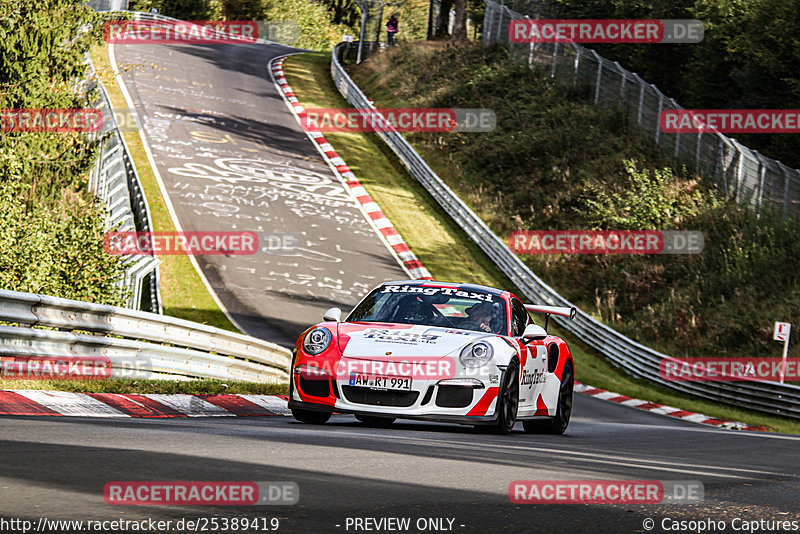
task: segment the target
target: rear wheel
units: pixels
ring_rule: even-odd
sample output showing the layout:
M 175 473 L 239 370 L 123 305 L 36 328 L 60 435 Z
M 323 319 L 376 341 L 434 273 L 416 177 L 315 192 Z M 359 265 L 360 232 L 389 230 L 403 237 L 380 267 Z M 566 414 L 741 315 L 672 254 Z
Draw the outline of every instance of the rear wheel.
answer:
M 396 419 L 392 417 L 382 417 L 357 414 L 355 416 L 357 420 L 371 427 L 386 428 L 392 425 Z
M 493 429 L 496 433 L 505 434 L 509 434 L 512 430 L 515 424 L 519 405 L 519 381 L 518 377 L 519 365 L 516 360 L 512 360 L 506 370 L 503 383 L 499 393 L 497 402 L 498 420 Z
M 555 417 L 549 420 L 539 421 L 540 420 L 523 421 L 523 426 L 526 432 L 532 433 L 561 435 L 567 430 L 571 415 L 574 380 L 574 375 L 571 361 L 565 364 L 560 386 L 557 409 Z
M 299 421 L 304 423 L 320 425 L 323 424 L 329 420 L 332 414 L 331 412 L 317 411 L 293 408 L 292 407 L 291 411 L 294 418 Z

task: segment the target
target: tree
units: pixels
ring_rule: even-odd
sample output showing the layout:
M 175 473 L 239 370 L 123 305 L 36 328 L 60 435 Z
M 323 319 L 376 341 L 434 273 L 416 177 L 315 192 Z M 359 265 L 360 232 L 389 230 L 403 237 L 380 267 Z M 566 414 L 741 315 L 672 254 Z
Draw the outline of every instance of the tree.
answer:
M 260 0 L 222 0 L 222 14 L 224 19 L 229 20 L 257 20 L 261 16 L 262 9 Z
M 453 4 L 453 0 L 442 0 L 439 4 L 439 11 L 434 36 L 438 38 L 446 37 L 450 35 L 449 30 L 449 17 Z
M 455 0 L 455 14 L 452 38 L 453 41 L 465 41 L 467 38 L 466 26 L 467 12 L 467 0 Z

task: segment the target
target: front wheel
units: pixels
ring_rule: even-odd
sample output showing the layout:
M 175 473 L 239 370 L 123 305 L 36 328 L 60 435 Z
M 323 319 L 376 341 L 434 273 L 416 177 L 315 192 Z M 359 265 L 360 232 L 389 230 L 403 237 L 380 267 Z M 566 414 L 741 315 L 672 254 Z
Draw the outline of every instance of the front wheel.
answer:
M 320 425 L 325 423 L 330 419 L 332 412 L 317 411 L 292 408 L 291 411 L 294 418 L 299 421 L 304 423 Z
M 516 360 L 512 360 L 506 370 L 503 383 L 499 393 L 497 402 L 498 420 L 493 430 L 500 434 L 509 434 L 515 425 L 519 404 L 519 381 L 518 377 L 519 365 Z
M 559 390 L 559 394 L 556 415 L 551 420 L 541 421 L 537 420 L 529 421 L 523 421 L 523 427 L 527 433 L 551 434 L 556 435 L 564 434 L 568 426 L 571 415 L 574 381 L 574 375 L 571 362 L 567 362 L 565 365 Z

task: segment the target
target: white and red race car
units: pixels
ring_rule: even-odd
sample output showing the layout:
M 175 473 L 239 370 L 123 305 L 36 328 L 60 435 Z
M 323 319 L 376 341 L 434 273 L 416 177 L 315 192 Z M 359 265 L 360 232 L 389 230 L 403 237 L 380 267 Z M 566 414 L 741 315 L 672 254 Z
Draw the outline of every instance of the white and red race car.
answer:
M 500 433 L 509 433 L 520 419 L 526 432 L 562 434 L 570 421 L 574 378 L 574 361 L 566 343 L 532 322 L 529 311 L 573 317 L 576 309 L 550 306 L 525 305 L 512 293 L 479 285 L 413 280 L 383 283 L 369 293 L 342 322 L 340 309 L 334 307 L 324 314 L 324 321 L 306 330 L 298 338 L 293 352 L 289 406 L 296 420 L 314 424 L 326 423 L 333 412 L 354 414 L 361 422 L 378 426 L 390 425 L 397 417 L 492 427 Z

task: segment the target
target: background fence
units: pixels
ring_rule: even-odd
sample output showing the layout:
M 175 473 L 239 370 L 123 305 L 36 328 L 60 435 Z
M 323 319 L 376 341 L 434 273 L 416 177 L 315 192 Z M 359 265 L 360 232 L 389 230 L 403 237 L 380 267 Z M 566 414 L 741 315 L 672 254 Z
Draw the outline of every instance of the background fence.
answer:
M 666 96 L 655 86 L 644 81 L 636 74 L 626 70 L 619 63 L 605 59 L 594 51 L 574 43 L 552 43 L 518 44 L 509 42 L 508 27 L 513 19 L 538 18 L 547 11 L 541 2 L 525 2 L 527 14 L 522 14 L 492 0 L 485 0 L 486 7 L 484 21 L 483 44 L 499 42 L 506 44 L 513 55 L 530 63 L 535 62 L 546 65 L 554 79 L 577 86 L 588 86 L 595 104 L 610 108 L 622 108 L 629 118 L 666 151 L 688 165 L 713 183 L 720 192 L 739 201 L 752 203 L 758 208 L 766 205 L 772 207 L 785 218 L 789 216 L 800 216 L 800 171 L 786 166 L 742 145 L 735 140 L 719 133 L 662 133 L 659 127 L 659 116 L 662 111 L 684 109 L 674 100 Z
M 604 325 L 579 309 L 573 322 L 554 315 L 559 325 L 574 334 L 577 338 L 602 354 L 614 364 L 635 376 L 645 378 L 671 389 L 713 400 L 772 414 L 778 414 L 800 419 L 800 386 L 770 382 L 675 382 L 662 379 L 659 370 L 660 362 L 670 357 L 646 347 Z M 573 305 L 532 272 L 508 247 L 436 174 L 398 132 L 378 132 L 377 134 L 397 156 L 412 175 L 467 234 L 517 286 L 530 302 L 569 307 Z M 375 108 L 343 69 L 339 59 L 358 43 L 341 43 L 333 50 L 331 66 L 332 77 L 339 92 L 355 109 Z
M 267 341 L 168 316 L 47 296 L 4 290 L 0 290 L 0 319 L 19 326 L 0 325 L 0 354 L 5 358 L 24 358 L 44 356 L 66 362 L 84 363 L 89 358 L 101 358 L 110 363 L 112 377 L 189 379 L 204 378 L 258 382 L 287 382 L 291 354 L 289 350 Z

